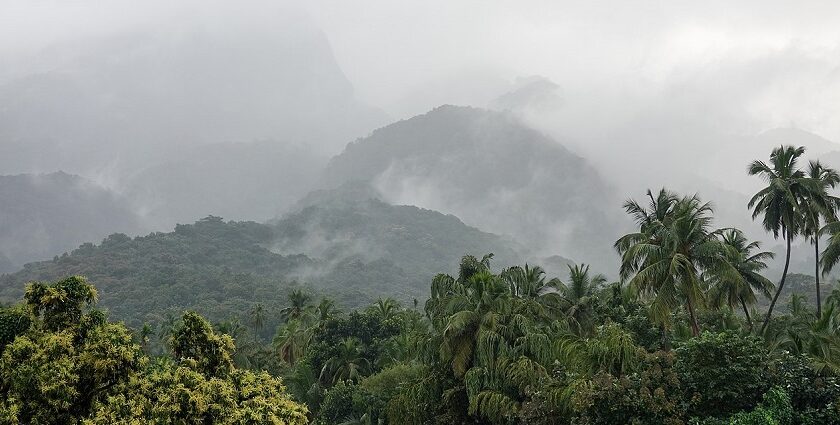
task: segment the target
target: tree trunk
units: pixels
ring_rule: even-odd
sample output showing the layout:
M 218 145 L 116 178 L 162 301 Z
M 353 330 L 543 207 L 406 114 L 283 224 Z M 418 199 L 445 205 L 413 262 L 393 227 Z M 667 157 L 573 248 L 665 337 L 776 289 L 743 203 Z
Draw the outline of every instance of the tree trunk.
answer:
M 822 317 L 821 310 L 821 299 L 820 280 L 819 257 L 819 235 L 815 234 L 814 238 L 815 256 L 815 273 L 816 293 L 817 313 L 817 317 L 820 318 Z
M 698 325 L 693 305 L 691 301 L 688 301 L 688 307 L 690 318 L 692 330 L 692 335 L 695 337 L 699 336 L 700 332 L 699 325 Z
M 753 330 L 753 325 L 749 311 L 743 299 L 743 297 L 739 297 L 739 300 L 743 309 L 747 322 L 750 332 Z
M 663 325 L 662 324 L 660 328 L 661 332 L 661 342 L 663 351 L 668 352 L 672 351 L 671 350 L 671 345 L 670 341 L 669 332 L 667 328 Z
M 789 266 L 791 250 L 791 244 L 792 236 L 785 229 L 786 239 L 786 258 L 782 276 L 778 287 L 769 307 L 761 329 L 761 333 L 763 335 L 768 325 L 775 305 L 780 295 L 784 285 Z

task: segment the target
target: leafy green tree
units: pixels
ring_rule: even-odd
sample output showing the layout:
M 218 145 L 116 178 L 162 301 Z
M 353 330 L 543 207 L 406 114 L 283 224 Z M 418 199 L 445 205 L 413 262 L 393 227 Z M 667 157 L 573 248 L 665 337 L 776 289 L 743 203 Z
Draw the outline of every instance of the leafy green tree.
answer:
M 803 216 L 800 210 L 807 193 L 813 186 L 803 171 L 797 168 L 798 159 L 806 152 L 804 147 L 782 146 L 771 151 L 769 164 L 759 160 L 753 161 L 748 168 L 748 174 L 760 176 L 768 185 L 752 196 L 748 204 L 748 208 L 752 209 L 753 220 L 761 214 L 763 227 L 776 238 L 782 237 L 786 245 L 785 263 L 782 275 L 763 322 L 761 329 L 762 334 L 767 327 L 774 308 L 784 286 L 790 263 L 791 243 L 796 236 L 802 232 L 803 224 Z
M 208 322 L 195 312 L 188 312 L 183 315 L 181 324 L 176 330 L 171 339 L 172 352 L 175 359 L 179 362 L 188 362 L 199 372 L 209 376 L 226 376 L 233 368 L 233 360 L 232 355 L 235 348 L 233 338 L 225 334 L 218 335 L 213 331 L 212 327 Z
M 674 369 L 674 352 L 643 353 L 639 359 L 639 373 L 630 375 L 616 376 L 604 371 L 597 372 L 587 385 L 576 386 L 571 402 L 575 423 L 598 424 L 606 425 L 619 423 L 658 424 L 682 424 L 685 411 L 679 378 Z
M 103 313 L 95 310 L 87 311 L 96 298 L 96 289 L 83 278 L 75 276 L 52 283 L 34 283 L 27 286 L 26 296 L 27 306 L 32 314 L 27 331 L 18 334 L 3 350 L 0 360 L 0 393 L 5 401 L 3 416 L 15 423 L 74 423 L 90 414 L 92 405 L 122 391 L 127 382 L 135 376 L 142 362 L 139 347 L 133 343 L 131 334 L 123 325 L 106 323 Z
M 769 329 L 765 338 L 770 346 L 777 351 L 783 350 L 792 354 L 809 356 L 811 366 L 818 372 L 840 372 L 840 326 L 840 311 L 834 299 L 830 297 L 822 315 L 817 316 L 803 296 L 794 293 L 788 305 L 789 315 L 778 318 Z
M 150 335 L 154 335 L 154 330 L 151 324 L 147 323 L 144 323 L 139 334 L 140 344 L 141 348 L 145 354 L 148 352 L 148 347 L 150 340 Z
M 427 359 L 450 370 L 455 385 L 443 391 L 455 405 L 467 405 L 466 412 L 450 411 L 445 416 L 451 421 L 464 414 L 494 423 L 508 423 L 516 418 L 529 389 L 553 380 L 548 368 L 553 365 L 563 347 L 553 337 L 569 330 L 562 322 L 557 322 L 540 301 L 542 289 L 550 286 L 542 283 L 541 273 L 527 273 L 525 269 L 509 270 L 500 275 L 491 273 L 487 259 L 478 261 L 469 256 L 462 258 L 462 265 L 457 279 L 447 275 L 438 275 L 432 282 L 432 295 L 426 305 L 426 311 L 433 325 L 434 332 L 429 338 L 428 346 L 439 348 L 437 357 Z M 430 394 L 419 390 L 413 394 Z
M 26 332 L 29 328 L 31 324 L 31 318 L 29 308 L 24 305 L 16 305 L 18 306 L 0 308 L 0 355 L 5 346 L 13 341 L 17 336 Z
M 718 333 L 704 332 L 700 337 L 691 339 L 676 350 L 675 368 L 685 395 L 685 399 L 690 401 L 689 410 L 690 414 L 700 416 L 712 415 L 722 416 L 753 408 L 760 400 L 771 384 L 767 378 L 768 372 L 769 357 L 759 337 L 741 336 L 733 332 Z
M 27 285 L 24 297 L 27 305 L 31 308 L 34 315 L 41 318 L 41 323 L 45 330 L 50 331 L 61 330 L 79 322 L 83 313 L 84 305 L 95 303 L 97 299 L 96 289 L 88 283 L 86 279 L 80 276 L 74 276 L 59 281 L 53 284 L 48 284 L 37 282 L 33 282 Z

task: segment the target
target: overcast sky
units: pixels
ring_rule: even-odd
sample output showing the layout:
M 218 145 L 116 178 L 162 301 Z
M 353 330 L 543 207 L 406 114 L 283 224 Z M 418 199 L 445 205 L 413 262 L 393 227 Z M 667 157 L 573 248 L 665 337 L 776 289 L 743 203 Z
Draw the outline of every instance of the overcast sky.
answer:
M 517 77 L 535 75 L 548 77 L 574 98 L 575 93 L 596 93 L 600 103 L 655 103 L 672 96 L 675 87 L 684 88 L 702 98 L 706 91 L 715 101 L 698 103 L 697 108 L 737 105 L 751 121 L 742 130 L 794 125 L 840 141 L 840 18 L 840 1 L 553 1 L 549 0 L 475 1 L 312 0 L 279 6 L 278 2 L 160 1 L 132 1 L 0 0 L 0 52 L 6 72 L 15 69 L 16 59 L 53 44 L 75 38 L 152 29 L 177 30 L 184 20 L 199 21 L 211 29 L 239 31 L 253 23 L 279 31 L 296 21 L 308 21 L 325 33 L 343 70 L 355 87 L 359 97 L 398 118 L 421 112 L 438 103 L 479 103 L 489 101 Z

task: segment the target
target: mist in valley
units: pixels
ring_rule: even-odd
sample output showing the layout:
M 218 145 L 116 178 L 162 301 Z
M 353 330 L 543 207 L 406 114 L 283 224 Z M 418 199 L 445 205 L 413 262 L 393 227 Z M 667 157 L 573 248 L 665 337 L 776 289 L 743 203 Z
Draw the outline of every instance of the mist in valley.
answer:
M 504 2 L 430 2 L 402 5 L 381 1 L 342 4 L 333 2 L 249 2 L 246 6 L 217 2 L 72 2 L 37 1 L 0 4 L 0 174 L 37 176 L 63 171 L 110 195 L 124 211 L 107 232 L 79 225 L 80 236 L 54 244 L 43 233 L 62 213 L 47 214 L 16 254 L 10 246 L 22 238 L 9 231 L 0 234 L 8 270 L 68 251 L 83 242 L 98 242 L 108 231 L 142 235 L 212 215 L 231 220 L 270 221 L 295 213 L 295 204 L 313 190 L 336 190 L 350 181 L 369 186 L 373 197 L 392 205 L 411 205 L 456 216 L 465 224 L 516 242 L 521 257 L 536 261 L 557 255 L 589 264 L 612 276 L 619 259 L 610 244 L 633 227 L 620 206 L 628 198 L 643 199 L 646 190 L 666 187 L 685 194 L 696 193 L 715 204 L 717 227 L 736 226 L 771 248 L 781 247 L 750 216 L 745 204 L 762 183 L 745 172 L 747 163 L 780 144 L 807 145 L 807 157 L 840 167 L 840 118 L 831 108 L 840 103 L 840 33 L 830 18 L 838 5 L 827 2 L 792 12 L 780 3 L 753 2 L 688 5 L 534 2 L 523 5 Z M 282 249 L 321 258 L 324 250 L 304 243 Z M 16 227 L 15 214 L 5 213 L 2 228 Z M 360 242 L 347 242 L 348 255 L 358 254 Z M 311 229 L 312 241 L 323 241 L 323 229 Z

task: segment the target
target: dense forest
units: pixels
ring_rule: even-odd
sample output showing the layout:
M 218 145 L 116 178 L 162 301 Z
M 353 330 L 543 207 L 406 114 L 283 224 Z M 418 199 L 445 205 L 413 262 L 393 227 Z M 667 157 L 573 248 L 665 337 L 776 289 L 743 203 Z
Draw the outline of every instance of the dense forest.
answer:
M 840 174 L 816 161 L 802 165 L 805 149 L 781 145 L 765 160 L 751 163 L 747 172 L 765 184 L 747 203 L 753 218 L 786 246 L 782 276 L 767 275 L 767 262 L 775 256 L 739 229 L 715 226 L 713 203 L 665 189 L 648 191 L 643 200 L 628 200 L 623 207 L 637 227 L 613 242 L 621 264 L 613 282 L 586 264 L 569 264 L 567 273 L 552 277 L 536 264 L 497 267 L 495 255 L 464 255 L 453 269 L 427 270 L 425 299 L 411 299 L 371 282 L 381 298 L 356 309 L 336 300 L 341 294 L 317 285 L 276 285 L 292 268 L 321 266 L 325 260 L 272 252 L 269 247 L 281 241 L 293 247 L 311 226 L 343 228 L 342 220 L 354 221 L 351 209 L 329 214 L 305 205 L 281 222 L 265 225 L 208 218 L 168 233 L 136 238 L 118 235 L 4 278 L 4 297 L 23 300 L 0 310 L 0 419 L 4 423 L 53 423 L 504 424 L 840 424 L 840 286 L 820 279 L 840 262 L 840 199 L 831 192 L 840 182 Z M 812 243 L 814 276 L 788 274 L 792 244 L 798 239 Z M 462 229 L 457 219 L 430 212 L 396 209 L 371 199 L 363 208 L 381 209 L 379 219 L 414 213 Z M 391 252 L 404 247 L 387 234 L 369 239 Z M 170 315 L 154 320 L 134 312 L 146 310 Z M 368 222 L 359 228 L 375 235 L 376 226 Z M 466 248 L 447 238 L 439 244 Z M 491 238 L 473 229 L 463 234 Z M 804 295 L 804 286 L 812 288 L 814 297 Z
M 102 294 L 98 307 L 107 309 L 115 319 L 124 321 L 131 327 L 168 322 L 187 309 L 199 312 L 214 321 L 235 320 L 254 303 L 263 302 L 269 314 L 279 312 L 289 293 L 305 284 L 315 294 L 327 294 L 343 308 L 359 308 L 385 294 L 407 304 L 428 296 L 428 273 L 456 270 L 459 255 L 483 249 L 494 252 L 502 264 L 512 265 L 521 260 L 514 242 L 465 225 L 456 217 L 411 206 L 392 206 L 377 199 L 361 186 L 352 185 L 341 190 L 316 192 L 299 202 L 299 210 L 267 224 L 227 221 L 212 215 L 192 224 L 176 226 L 173 232 L 158 232 L 132 238 L 122 234 L 112 234 L 97 245 L 88 243 L 51 260 L 30 263 L 16 273 L 0 276 L 0 302 L 14 302 L 22 296 L 24 284 L 29 281 L 51 281 L 70 275 L 83 275 L 96 284 Z M 272 328 L 280 323 L 276 319 L 268 323 Z

